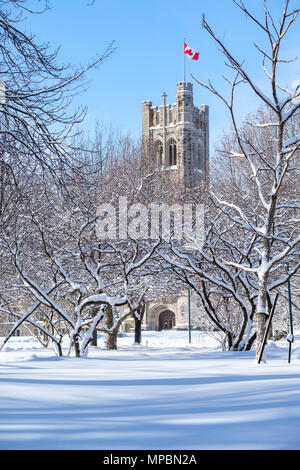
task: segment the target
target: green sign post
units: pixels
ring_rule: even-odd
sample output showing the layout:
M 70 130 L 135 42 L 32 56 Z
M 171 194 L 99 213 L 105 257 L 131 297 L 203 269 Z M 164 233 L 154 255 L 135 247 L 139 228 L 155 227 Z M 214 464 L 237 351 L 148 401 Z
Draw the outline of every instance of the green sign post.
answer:
M 291 352 L 292 344 L 294 340 L 293 329 L 293 324 L 292 309 L 291 292 L 290 279 L 287 280 L 288 292 L 289 314 L 289 324 L 290 328 L 289 329 L 289 333 L 287 337 L 287 341 L 289 342 L 289 346 L 288 363 L 292 362 L 291 361 Z M 289 265 L 287 262 L 286 267 L 286 271 L 288 275 L 289 273 Z

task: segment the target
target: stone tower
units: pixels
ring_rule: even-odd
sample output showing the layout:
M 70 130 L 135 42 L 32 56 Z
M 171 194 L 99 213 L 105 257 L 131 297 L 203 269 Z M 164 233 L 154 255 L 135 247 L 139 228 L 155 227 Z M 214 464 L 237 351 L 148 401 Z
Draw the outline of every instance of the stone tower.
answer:
M 209 108 L 205 105 L 201 105 L 198 109 L 193 102 L 193 87 L 192 83 L 182 82 L 178 82 L 176 92 L 176 102 L 172 105 L 166 103 L 166 93 L 162 93 L 163 103 L 160 107 L 152 106 L 152 101 L 142 101 L 142 136 L 144 144 L 148 144 L 153 151 L 153 158 L 156 158 L 158 163 L 167 170 L 172 171 L 176 179 L 186 187 L 191 187 L 196 186 L 202 182 L 208 183 L 209 179 Z

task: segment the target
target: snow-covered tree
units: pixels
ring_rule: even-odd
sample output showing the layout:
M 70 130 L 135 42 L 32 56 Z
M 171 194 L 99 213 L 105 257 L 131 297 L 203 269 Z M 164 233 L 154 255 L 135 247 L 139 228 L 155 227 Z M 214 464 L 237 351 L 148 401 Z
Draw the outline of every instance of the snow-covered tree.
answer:
M 89 70 L 102 63 L 114 50 L 112 44 L 107 47 L 105 51 L 94 58 L 85 66 L 74 67 L 60 64 L 59 49 L 52 49 L 48 43 L 40 43 L 36 36 L 28 32 L 27 19 L 33 14 L 46 14 L 48 7 L 47 0 L 39 2 L 38 10 L 33 11 L 28 3 L 21 0 L 12 1 L 0 0 L 0 61 L 1 67 L 0 94 L 0 226 L 4 229 L 9 227 L 10 219 L 19 203 L 21 207 L 25 202 L 24 188 L 44 179 L 50 180 L 61 189 L 72 172 L 77 172 L 83 163 L 78 159 L 80 142 L 78 138 L 81 123 L 86 115 L 86 106 L 75 109 L 72 102 L 77 93 L 85 88 L 85 78 Z
M 8 232 L 3 229 L 1 247 L 5 256 L 6 282 L 2 281 L 2 311 L 14 315 L 18 326 L 34 322 L 34 326 L 44 335 L 54 340 L 55 344 L 61 343 L 62 327 L 70 332 L 70 346 L 74 344 L 75 354 L 79 355 L 85 352 L 96 331 L 101 331 L 106 335 L 108 348 L 116 348 L 117 334 L 121 324 L 129 316 L 139 319 L 144 306 L 145 296 L 156 273 L 148 272 L 144 275 L 144 268 L 150 269 L 149 264 L 160 242 L 159 240 L 141 240 L 131 235 L 124 239 L 110 239 L 98 237 L 97 226 L 102 216 L 97 214 L 97 209 L 101 203 L 113 202 L 115 191 L 115 174 L 118 173 L 117 158 L 114 171 L 110 168 L 100 176 L 89 163 L 82 168 L 82 173 L 77 172 L 65 180 L 64 191 L 60 191 L 50 182 L 36 180 L 34 185 L 28 186 L 25 193 L 26 199 L 21 211 L 15 213 Z M 131 148 L 126 138 L 119 148 L 121 158 L 122 150 Z M 21 314 L 17 301 L 23 300 L 25 313 Z M 130 194 L 136 194 L 133 187 L 126 193 L 131 202 Z M 128 183 L 123 170 L 124 189 Z M 35 321 L 36 314 L 44 319 Z M 132 173 L 135 166 L 129 167 Z M 50 325 L 46 332 L 45 324 Z
M 31 12 L 27 7 L 26 2 L 0 0 L 0 42 L 1 88 L 0 119 L 1 134 L 0 145 L 1 160 L 12 169 L 16 167 L 33 171 L 37 169 L 49 172 L 55 177 L 61 176 L 63 170 L 69 169 L 72 160 L 74 140 L 70 138 L 78 132 L 78 125 L 83 119 L 86 113 L 86 108 L 71 110 L 70 105 L 74 97 L 85 83 L 81 80 L 89 69 L 95 67 L 106 59 L 113 50 L 111 45 L 101 54 L 84 67 L 73 68 L 59 64 L 59 55 L 58 50 L 51 50 L 49 44 L 41 44 L 34 35 L 27 32 L 24 23 L 26 16 L 35 13 L 42 13 L 46 10 L 41 6 L 41 11 Z
M 278 82 L 279 69 L 293 59 L 282 56 L 281 52 L 285 38 L 296 21 L 300 11 L 299 9 L 290 9 L 290 1 L 283 1 L 283 13 L 278 23 L 273 17 L 271 9 L 265 4 L 265 13 L 262 19 L 254 15 L 242 1 L 232 0 L 266 38 L 267 45 L 254 44 L 262 58 L 262 64 L 270 92 L 266 94 L 247 70 L 244 62 L 234 56 L 222 40 L 220 40 L 203 16 L 203 27 L 218 45 L 226 59 L 226 63 L 235 74 L 233 78 L 228 80 L 231 87 L 229 99 L 222 95 L 209 81 L 208 85 L 196 79 L 199 84 L 221 99 L 229 111 L 233 128 L 234 140 L 227 150 L 228 157 L 240 160 L 251 178 L 256 192 L 259 209 L 256 216 L 253 215 L 250 198 L 245 206 L 244 201 L 233 202 L 231 198 L 215 196 L 216 201 L 227 217 L 228 223 L 248 234 L 247 238 L 255 241 L 255 250 L 258 257 L 256 265 L 252 266 L 242 258 L 238 261 L 228 258 L 224 258 L 224 264 L 230 267 L 234 267 L 247 273 L 255 275 L 258 287 L 258 296 L 256 306 L 257 336 L 257 355 L 260 352 L 266 323 L 270 310 L 269 295 L 276 272 L 279 273 L 283 262 L 295 254 L 299 248 L 299 221 L 297 213 L 299 209 L 299 201 L 284 191 L 284 186 L 294 179 L 299 166 L 300 133 L 292 132 L 289 124 L 299 111 L 300 107 L 299 93 L 300 89 L 299 84 L 294 91 Z M 241 85 L 247 85 L 249 89 L 272 113 L 272 120 L 265 123 L 256 118 L 251 124 L 253 131 L 252 137 L 239 126 L 236 111 L 236 92 Z M 262 129 L 267 129 L 272 137 L 267 149 L 258 143 L 254 135 Z M 292 272 L 296 272 L 297 266 L 293 265 Z
M 12 293 L 5 303 L 10 305 L 9 309 L 3 305 L 1 311 L 12 312 L 17 319 L 18 326 L 25 321 L 33 322 L 32 316 L 37 309 L 49 320 L 52 313 L 56 317 L 51 322 L 52 329 L 61 321 L 70 332 L 70 351 L 73 344 L 76 357 L 83 354 L 92 338 L 93 332 L 97 329 L 107 334 L 107 344 L 110 349 L 116 347 L 116 336 L 122 321 L 136 309 L 133 273 L 141 275 L 141 271 L 153 254 L 159 242 L 152 243 L 144 249 L 139 245 L 138 250 L 135 241 L 122 242 L 98 241 L 95 235 L 95 225 L 97 218 L 85 220 L 78 210 L 75 214 L 59 214 L 56 209 L 51 219 L 49 206 L 46 214 L 31 213 L 31 218 L 27 215 L 19 216 L 11 233 L 3 237 L 2 247 L 5 244 L 11 255 L 11 262 L 10 266 L 11 276 L 15 275 L 14 291 L 18 293 L 18 299 Z M 10 306 L 22 297 L 31 298 L 32 304 L 23 316 Z M 41 322 L 34 322 L 34 326 L 53 339 Z M 56 327 L 54 342 L 60 344 L 61 331 Z

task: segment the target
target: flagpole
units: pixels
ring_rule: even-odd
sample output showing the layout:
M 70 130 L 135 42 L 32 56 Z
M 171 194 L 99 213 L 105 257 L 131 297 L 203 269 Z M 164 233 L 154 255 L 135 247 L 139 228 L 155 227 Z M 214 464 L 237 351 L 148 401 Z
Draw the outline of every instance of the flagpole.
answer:
M 184 84 L 186 80 L 186 55 L 183 49 L 184 63 Z M 184 39 L 184 45 L 185 43 L 185 37 Z
M 197 52 L 187 45 L 186 42 L 185 38 L 184 37 L 184 42 L 183 53 L 184 57 L 183 62 L 184 84 L 186 81 L 186 60 L 185 56 L 188 54 L 190 59 L 197 60 L 199 59 L 199 52 Z

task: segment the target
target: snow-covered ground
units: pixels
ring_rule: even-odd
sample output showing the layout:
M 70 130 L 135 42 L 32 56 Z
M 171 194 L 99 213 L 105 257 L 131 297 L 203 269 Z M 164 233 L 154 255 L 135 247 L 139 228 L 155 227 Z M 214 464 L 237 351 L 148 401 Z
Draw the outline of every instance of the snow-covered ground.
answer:
M 300 332 L 297 333 L 292 352 L 292 364 L 287 363 L 287 344 L 285 340 L 268 345 L 267 364 L 256 365 L 253 352 L 240 353 L 222 352 L 217 342 L 204 334 L 192 332 L 192 345 L 188 345 L 188 332 L 164 332 L 144 332 L 142 346 L 132 345 L 133 338 L 130 334 L 119 339 L 119 350 L 109 352 L 99 347 L 89 349 L 88 358 L 56 357 L 51 349 L 41 348 L 39 343 L 31 337 L 12 338 L 0 354 L 0 449 L 9 449 L 300 449 Z

